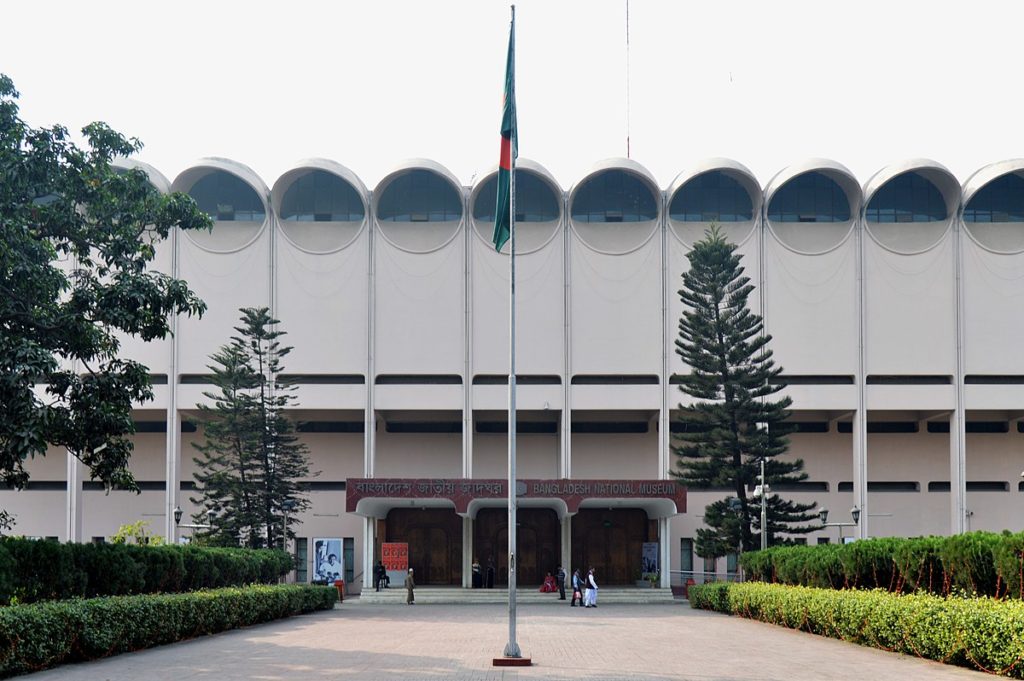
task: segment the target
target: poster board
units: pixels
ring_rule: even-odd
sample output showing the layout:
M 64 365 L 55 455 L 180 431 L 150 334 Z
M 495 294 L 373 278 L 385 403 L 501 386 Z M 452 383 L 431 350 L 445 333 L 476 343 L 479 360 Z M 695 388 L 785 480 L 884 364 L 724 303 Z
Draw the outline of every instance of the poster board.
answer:
M 335 581 L 343 579 L 345 572 L 343 563 L 342 542 L 340 538 L 314 538 L 313 549 L 313 581 L 325 581 L 329 584 L 334 584 Z
M 649 580 L 658 575 L 659 571 L 658 558 L 659 560 L 659 542 L 644 542 L 642 546 L 642 557 L 641 566 L 642 579 Z
M 408 561 L 409 555 L 408 543 L 402 542 L 383 542 L 381 550 L 381 559 L 383 563 L 391 585 L 394 586 L 402 586 L 409 567 Z

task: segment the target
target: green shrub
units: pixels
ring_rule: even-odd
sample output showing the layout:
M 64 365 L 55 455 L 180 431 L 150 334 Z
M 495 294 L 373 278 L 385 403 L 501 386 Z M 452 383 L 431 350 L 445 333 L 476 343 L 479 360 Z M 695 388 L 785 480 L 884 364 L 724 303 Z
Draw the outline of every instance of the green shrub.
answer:
M 79 544 L 4 537 L 0 542 L 0 603 L 29 603 L 47 600 L 147 593 L 176 592 L 260 583 L 274 583 L 292 568 L 292 557 L 283 551 L 185 546 L 151 546 L 128 544 Z
M 1024 572 L 1024 533 L 1004 533 L 997 544 L 993 548 L 993 560 L 997 576 L 1002 586 L 1002 593 L 1012 598 L 1024 598 L 1024 581 L 1021 576 Z
M 779 548 L 770 548 L 765 550 L 745 552 L 740 556 L 739 562 L 742 570 L 748 580 L 771 582 L 776 581 L 775 576 L 773 558 Z
M 898 575 L 895 591 L 921 591 L 938 594 L 948 593 L 946 574 L 939 553 L 945 538 L 937 537 L 921 537 L 904 540 L 897 545 L 893 553 L 893 559 Z
M 859 541 L 844 545 L 782 546 L 762 551 L 745 553 L 741 558 L 741 564 L 748 580 L 838 588 L 881 588 L 896 592 L 924 592 L 944 595 L 955 592 L 973 595 L 1024 597 L 1024 534 L 974 532 L 950 537 L 898 538 L 881 538 Z
M 332 608 L 337 599 L 335 588 L 301 585 L 257 586 L 178 594 L 112 597 L 84 600 L 80 599 L 0 608 L 0 675 L 5 677 L 52 667 L 69 662 L 95 659 L 308 612 Z
M 720 591 L 691 600 L 692 607 L 704 607 L 873 647 L 978 669 L 1016 678 L 1024 678 L 1024 601 L 983 598 L 944 597 L 925 593 L 903 595 L 882 590 L 833 590 L 749 582 L 740 584 L 717 585 Z
M 892 589 L 896 583 L 896 572 L 892 558 L 896 545 L 903 540 L 892 538 L 877 538 L 857 541 L 842 545 L 843 549 L 838 552 L 844 575 L 845 586 L 856 588 L 875 588 Z
M 997 576 L 992 552 L 1003 539 L 1001 535 L 988 532 L 973 532 L 944 538 L 939 548 L 939 555 L 949 582 L 950 588 L 972 594 L 992 596 L 997 594 Z
M 688 589 L 688 597 L 691 607 L 722 612 L 728 612 L 728 589 L 730 582 L 711 582 L 709 583 L 691 585 Z

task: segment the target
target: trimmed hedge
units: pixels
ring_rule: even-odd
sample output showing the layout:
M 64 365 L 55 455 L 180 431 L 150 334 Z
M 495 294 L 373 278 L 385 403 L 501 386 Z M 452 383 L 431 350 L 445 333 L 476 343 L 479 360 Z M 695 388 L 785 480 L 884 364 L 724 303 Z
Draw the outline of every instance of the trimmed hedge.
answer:
M 304 585 L 279 585 L 232 588 L 181 594 L 125 596 L 0 607 L 0 676 L 4 677 L 41 670 L 67 663 L 101 658 L 314 611 L 332 608 L 338 597 L 336 588 Z
M 690 587 L 690 606 L 742 616 L 893 652 L 897 652 L 1016 678 L 1024 678 L 1024 601 L 986 598 L 943 597 L 922 593 L 906 595 L 879 590 L 836 590 L 749 582 L 740 584 L 716 583 Z
M 171 593 L 258 583 L 274 583 L 292 568 L 292 557 L 283 551 L 185 546 L 143 546 L 137 545 L 60 543 L 52 541 L 5 538 L 0 541 L 0 603 L 30 603 L 47 600 L 165 592 Z
M 1024 597 L 1024 534 L 974 532 L 949 537 L 899 538 L 883 538 L 864 540 L 842 545 L 784 546 L 743 554 L 740 560 L 748 579 L 794 585 L 837 588 L 879 588 L 904 593 L 917 591 L 943 595 L 959 592 L 983 596 Z

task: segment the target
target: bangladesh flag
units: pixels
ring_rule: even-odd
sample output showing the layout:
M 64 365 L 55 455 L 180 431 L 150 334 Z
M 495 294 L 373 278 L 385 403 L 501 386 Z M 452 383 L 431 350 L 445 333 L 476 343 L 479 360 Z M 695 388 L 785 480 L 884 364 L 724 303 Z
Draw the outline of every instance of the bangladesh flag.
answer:
M 518 156 L 514 77 L 514 17 L 510 28 L 501 129 L 501 146 L 498 177 L 497 199 L 494 230 L 492 240 L 498 252 L 509 239 L 511 231 L 511 223 L 510 214 L 512 174 L 514 159 Z

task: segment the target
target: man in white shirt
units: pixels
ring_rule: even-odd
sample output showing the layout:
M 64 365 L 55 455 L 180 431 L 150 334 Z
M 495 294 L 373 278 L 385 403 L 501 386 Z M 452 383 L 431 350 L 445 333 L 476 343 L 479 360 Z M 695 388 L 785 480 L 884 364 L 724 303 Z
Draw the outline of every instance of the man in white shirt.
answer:
M 595 579 L 594 572 L 594 568 L 590 567 L 586 580 L 586 589 L 584 599 L 584 606 L 588 608 L 592 607 L 597 608 L 597 594 L 598 586 Z

